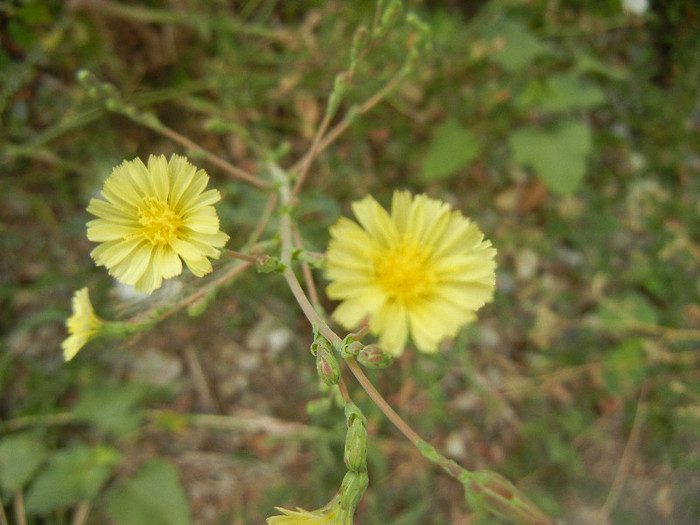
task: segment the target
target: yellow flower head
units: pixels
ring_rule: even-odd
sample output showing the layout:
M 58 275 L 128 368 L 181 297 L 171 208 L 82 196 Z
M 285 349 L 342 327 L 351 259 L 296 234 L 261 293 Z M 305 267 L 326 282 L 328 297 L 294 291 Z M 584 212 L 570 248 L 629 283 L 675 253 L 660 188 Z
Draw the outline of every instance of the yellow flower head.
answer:
M 485 240 L 478 226 L 445 203 L 422 194 L 412 197 L 408 191 L 394 191 L 390 214 L 370 196 L 351 204 L 358 223 L 343 217 L 330 229 L 331 238 L 326 254 L 326 276 L 331 282 L 327 289 L 329 298 L 342 301 L 333 314 L 334 319 L 348 329 L 354 329 L 365 317 L 369 317 L 369 330 L 379 337 L 379 344 L 385 350 L 396 355 L 401 354 L 410 335 L 419 351 L 435 353 L 441 340 L 455 335 L 462 326 L 475 318 L 475 311 L 492 299 L 495 282 L 495 249 Z
M 92 199 L 86 211 L 98 217 L 87 224 L 88 240 L 101 243 L 90 253 L 97 265 L 106 267 L 111 275 L 124 284 L 131 285 L 138 291 L 150 293 L 161 286 L 162 280 L 174 277 L 182 273 L 182 260 L 194 275 L 200 277 L 212 271 L 212 265 L 208 258 L 219 258 L 219 249 L 224 246 L 229 237 L 219 230 L 219 220 L 213 205 L 222 198 L 217 190 L 205 190 L 209 177 L 204 170 L 198 170 L 183 157 L 174 154 L 168 162 L 164 156 L 150 156 L 146 167 L 140 159 L 122 162 L 106 180 L 101 193 L 105 200 Z
M 62 343 L 63 354 L 65 361 L 71 360 L 87 342 L 94 338 L 98 333 L 104 322 L 96 316 L 89 297 L 88 287 L 84 287 L 74 293 L 72 300 L 72 307 L 73 313 L 66 323 L 69 335 Z

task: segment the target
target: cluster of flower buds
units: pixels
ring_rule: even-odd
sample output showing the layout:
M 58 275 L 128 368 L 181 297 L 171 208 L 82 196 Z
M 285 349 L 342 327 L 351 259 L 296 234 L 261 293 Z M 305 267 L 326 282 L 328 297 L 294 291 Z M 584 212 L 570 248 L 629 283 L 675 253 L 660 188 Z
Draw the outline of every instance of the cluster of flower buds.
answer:
M 368 485 L 367 460 L 367 438 L 366 419 L 358 407 L 352 403 L 347 403 L 345 407 L 345 412 L 347 428 L 344 453 L 344 459 L 348 470 L 342 482 L 339 495 L 341 507 L 345 512 L 353 513 L 364 493 Z
M 343 358 L 356 358 L 359 363 L 367 368 L 372 368 L 376 369 L 385 368 L 391 365 L 394 360 L 394 355 L 384 351 L 382 348 L 375 344 L 366 345 L 359 341 L 354 340 L 354 334 L 349 334 L 338 346 L 338 351 Z

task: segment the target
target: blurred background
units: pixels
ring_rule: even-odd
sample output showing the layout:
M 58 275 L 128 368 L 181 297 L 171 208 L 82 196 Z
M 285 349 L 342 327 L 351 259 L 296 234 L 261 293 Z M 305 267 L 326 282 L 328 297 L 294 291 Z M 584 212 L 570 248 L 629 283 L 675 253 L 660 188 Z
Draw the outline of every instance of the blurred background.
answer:
M 700 101 L 700 7 L 692 0 L 645 1 L 515 0 L 429 2 L 405 1 L 403 13 L 413 11 L 430 27 L 432 48 L 418 58 L 412 72 L 386 100 L 360 118 L 314 162 L 298 215 L 304 242 L 311 251 L 324 251 L 328 226 L 350 212 L 349 203 L 370 192 L 385 206 L 395 188 L 429 193 L 474 219 L 499 251 L 495 301 L 480 311 L 478 320 L 431 357 L 409 349 L 388 369 L 369 374 L 381 392 L 422 436 L 468 469 L 494 469 L 513 481 L 547 512 L 565 524 L 700 523 Z M 267 194 L 233 178 L 172 139 L 104 103 L 111 96 L 253 174 L 261 171 L 261 152 L 277 151 L 280 165 L 290 167 L 305 152 L 322 117 L 335 75 L 347 67 L 353 34 L 359 25 L 372 26 L 374 2 L 248 0 L 58 1 L 0 1 L 0 494 L 7 521 L 34 524 L 94 523 L 261 524 L 275 506 L 319 508 L 333 496 L 343 475 L 344 416 L 319 385 L 310 353 L 311 331 L 280 276 L 247 272 L 218 294 L 210 308 L 175 314 L 152 329 L 126 340 L 91 342 L 70 364 L 62 362 L 61 347 L 73 292 L 88 285 L 98 315 L 110 320 L 149 310 L 166 296 L 133 297 L 92 263 L 85 234 L 86 206 L 117 163 L 151 154 L 190 154 L 224 196 L 217 209 L 234 250 L 248 239 L 265 206 Z M 460 485 L 423 460 L 349 378 L 351 394 L 370 419 L 369 489 L 356 514 L 357 524 L 496 524 L 469 512 Z M 412 34 L 402 17 L 365 54 L 340 113 L 376 93 L 403 62 Z M 109 97 L 75 80 L 80 69 L 115 87 Z M 274 236 L 275 218 L 264 235 Z

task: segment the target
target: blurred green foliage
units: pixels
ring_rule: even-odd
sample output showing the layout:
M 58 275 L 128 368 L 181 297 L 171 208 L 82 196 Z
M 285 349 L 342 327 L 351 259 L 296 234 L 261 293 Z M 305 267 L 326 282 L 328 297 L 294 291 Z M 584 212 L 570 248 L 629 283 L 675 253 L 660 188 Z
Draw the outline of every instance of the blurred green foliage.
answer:
M 329 225 L 348 210 L 348 202 L 371 192 L 383 203 L 396 186 L 445 198 L 479 222 L 499 252 L 499 284 L 495 303 L 439 355 L 426 357 L 409 351 L 390 368 L 369 375 L 412 425 L 467 467 L 496 469 L 517 483 L 544 509 L 568 523 L 598 523 L 602 512 L 614 523 L 697 523 L 700 518 L 698 342 L 700 326 L 700 154 L 700 10 L 693 1 L 654 2 L 644 15 L 626 14 L 617 3 L 492 0 L 488 2 L 405 2 L 431 27 L 432 49 L 386 102 L 359 119 L 316 162 L 298 214 L 308 249 L 323 251 Z M 114 85 L 124 102 L 247 170 L 258 171 L 270 150 L 288 167 L 308 148 L 337 73 L 346 66 L 355 28 L 372 20 L 375 4 L 307 1 L 181 2 L 41 1 L 0 1 L 0 380 L 0 500 L 11 522 L 21 501 L 30 523 L 69 523 L 89 501 L 91 523 L 259 523 L 276 505 L 316 507 L 326 501 L 341 479 L 343 417 L 315 380 L 308 348 L 310 333 L 284 285 L 272 275 L 248 275 L 220 294 L 196 320 L 182 314 L 127 342 L 92 345 L 68 366 L 61 362 L 60 347 L 72 291 L 89 284 L 98 312 L 119 317 L 134 306 L 89 259 L 85 206 L 114 166 L 124 159 L 183 150 L 169 139 L 96 101 L 75 79 L 81 68 Z M 358 523 L 428 524 L 471 523 L 460 486 L 427 466 L 357 388 L 352 394 L 368 416 L 370 487 L 358 513 Z M 219 212 L 233 248 L 247 239 L 265 206 L 265 197 L 193 155 L 225 197 Z M 370 97 L 401 64 L 410 30 L 397 23 L 362 61 L 341 111 Z M 329 431 L 320 441 L 198 426 L 176 415 L 211 411 L 227 417 L 240 411 L 317 425 Z M 259 333 L 287 334 L 283 352 L 265 352 Z M 213 392 L 201 394 L 198 361 Z M 205 482 L 203 471 L 220 485 L 218 492 Z M 318 403 L 307 417 L 304 410 L 310 398 Z

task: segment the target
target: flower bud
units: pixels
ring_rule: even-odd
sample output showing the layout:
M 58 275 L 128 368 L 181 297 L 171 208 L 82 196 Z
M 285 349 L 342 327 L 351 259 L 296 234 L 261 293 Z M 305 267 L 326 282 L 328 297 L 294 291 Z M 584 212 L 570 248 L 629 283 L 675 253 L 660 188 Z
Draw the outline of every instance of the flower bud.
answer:
M 357 355 L 357 359 L 359 363 L 368 368 L 373 368 L 377 369 L 381 368 L 385 368 L 389 366 L 393 363 L 394 359 L 393 355 L 384 351 L 378 345 L 372 344 L 363 347 Z
M 360 351 L 364 348 L 364 344 L 358 341 L 353 341 L 348 344 L 343 346 L 341 352 L 342 357 L 346 358 L 349 357 L 354 357 L 358 355 Z
M 340 367 L 331 347 L 326 340 L 326 344 L 318 344 L 316 347 L 316 362 L 318 375 L 326 385 L 331 386 L 337 384 L 340 378 Z
M 280 262 L 278 258 L 268 255 L 264 254 L 256 257 L 256 268 L 258 273 L 270 273 L 275 272 L 279 273 L 284 271 L 284 265 Z
M 340 500 L 341 508 L 347 513 L 352 513 L 359 503 L 368 485 L 369 478 L 366 470 L 361 472 L 348 471 L 343 480 L 340 489 Z

